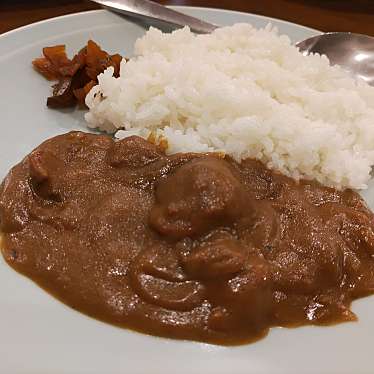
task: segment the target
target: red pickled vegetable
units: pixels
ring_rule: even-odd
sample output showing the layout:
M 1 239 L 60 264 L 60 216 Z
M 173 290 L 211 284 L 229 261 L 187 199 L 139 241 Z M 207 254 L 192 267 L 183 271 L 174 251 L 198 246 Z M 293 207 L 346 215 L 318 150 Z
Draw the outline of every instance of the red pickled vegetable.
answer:
M 32 63 L 35 69 L 46 78 L 49 80 L 58 80 L 58 83 L 53 86 L 53 95 L 47 99 L 47 106 L 51 108 L 60 108 L 71 107 L 76 105 L 85 106 L 85 98 L 89 91 L 98 83 L 97 76 L 110 66 L 114 67 L 114 76 L 118 77 L 119 73 L 122 56 L 118 54 L 110 55 L 101 49 L 99 45 L 90 39 L 86 46 L 79 51 L 71 60 L 67 57 L 65 45 L 60 45 L 42 48 L 44 57 L 34 59 Z

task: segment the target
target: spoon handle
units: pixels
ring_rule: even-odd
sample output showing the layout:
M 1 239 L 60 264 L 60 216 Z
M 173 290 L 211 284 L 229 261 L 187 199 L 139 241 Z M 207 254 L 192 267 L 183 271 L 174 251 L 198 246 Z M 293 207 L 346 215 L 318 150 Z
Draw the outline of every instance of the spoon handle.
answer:
M 189 26 L 194 31 L 200 33 L 209 33 L 218 27 L 218 26 L 184 14 L 161 5 L 149 0 L 90 0 L 101 5 L 111 10 L 133 16 L 145 18 L 150 18 L 154 20 L 159 20 L 180 27 Z

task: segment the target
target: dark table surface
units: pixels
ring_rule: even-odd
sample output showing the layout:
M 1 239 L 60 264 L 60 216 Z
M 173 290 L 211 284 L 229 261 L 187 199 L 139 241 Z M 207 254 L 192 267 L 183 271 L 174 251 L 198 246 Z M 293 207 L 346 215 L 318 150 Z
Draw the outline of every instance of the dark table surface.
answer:
M 160 3 L 171 5 L 185 5 L 211 7 L 229 9 L 265 15 L 301 24 L 324 31 L 348 31 L 366 34 L 374 36 L 374 0 L 159 0 Z M 65 14 L 89 10 L 99 8 L 94 4 L 84 0 L 0 0 L 0 34 L 29 23 Z

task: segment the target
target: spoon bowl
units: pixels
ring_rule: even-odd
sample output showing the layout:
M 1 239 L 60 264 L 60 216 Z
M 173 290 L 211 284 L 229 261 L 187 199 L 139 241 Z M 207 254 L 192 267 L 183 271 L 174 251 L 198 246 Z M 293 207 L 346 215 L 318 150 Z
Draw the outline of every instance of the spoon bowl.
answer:
M 374 37 L 359 34 L 340 32 L 332 32 L 315 36 L 299 42 L 296 45 L 304 54 L 315 53 L 327 55 L 332 65 L 339 65 L 357 78 L 364 79 L 369 85 L 374 85 Z

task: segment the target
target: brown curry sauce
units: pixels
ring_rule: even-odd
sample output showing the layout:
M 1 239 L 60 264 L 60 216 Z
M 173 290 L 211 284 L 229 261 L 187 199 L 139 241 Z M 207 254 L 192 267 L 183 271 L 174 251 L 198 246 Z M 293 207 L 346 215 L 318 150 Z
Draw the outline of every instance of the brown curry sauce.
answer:
M 115 142 L 108 136 L 72 132 L 46 141 L 10 171 L 0 188 L 0 229 L 3 233 L 2 252 L 8 264 L 75 309 L 109 323 L 156 335 L 225 344 L 238 344 L 252 341 L 266 334 L 270 326 L 293 326 L 309 324 L 326 324 L 355 320 L 355 316 L 349 309 L 352 300 L 374 292 L 374 217 L 357 193 L 350 190 L 340 192 L 313 182 L 294 180 L 268 169 L 258 161 L 248 159 L 239 164 L 228 157 L 222 158 L 213 154 L 176 154 L 168 157 L 156 146 L 135 136 Z

